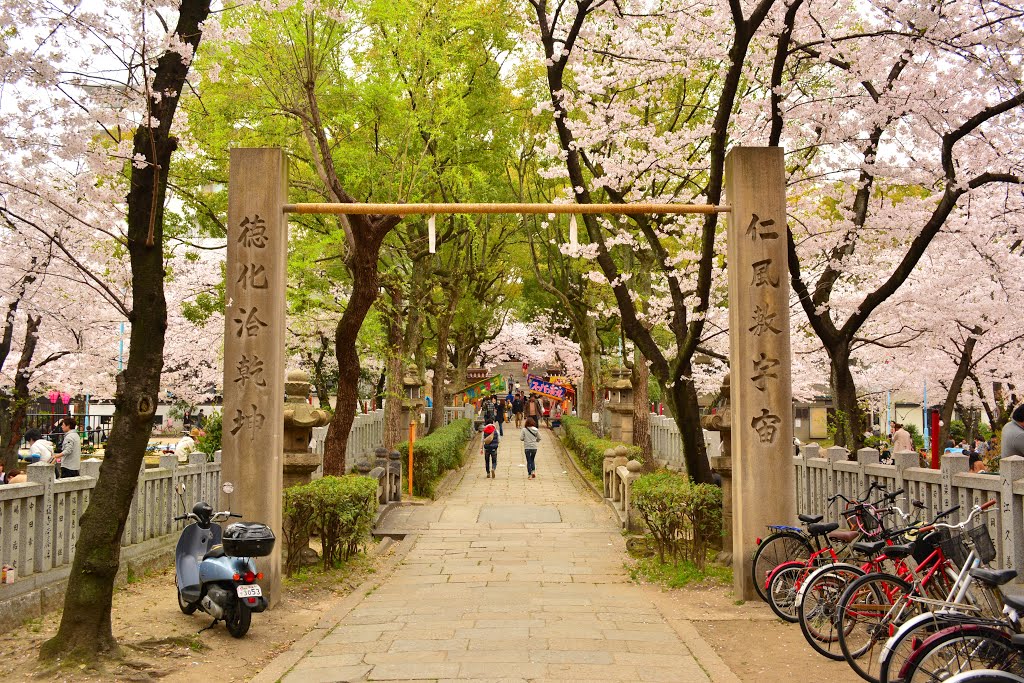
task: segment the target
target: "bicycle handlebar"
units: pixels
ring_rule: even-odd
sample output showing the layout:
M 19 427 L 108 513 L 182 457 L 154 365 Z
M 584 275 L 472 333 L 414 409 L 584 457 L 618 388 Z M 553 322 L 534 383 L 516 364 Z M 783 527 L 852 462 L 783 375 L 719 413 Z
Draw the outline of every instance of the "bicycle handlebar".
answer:
M 949 510 L 944 512 L 937 516 L 935 521 L 925 527 L 922 527 L 921 531 L 930 531 L 936 528 L 963 529 L 979 514 L 988 510 L 998 503 L 996 499 L 992 499 L 982 504 L 975 505 L 966 519 L 958 524 L 949 524 L 936 521 L 961 508 L 958 504 Z

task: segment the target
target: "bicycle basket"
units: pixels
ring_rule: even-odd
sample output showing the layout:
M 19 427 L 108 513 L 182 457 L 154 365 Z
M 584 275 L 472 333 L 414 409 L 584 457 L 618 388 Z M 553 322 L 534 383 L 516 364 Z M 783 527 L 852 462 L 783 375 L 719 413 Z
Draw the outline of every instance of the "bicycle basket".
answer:
M 987 524 L 982 524 L 972 528 L 967 532 L 974 547 L 982 563 L 989 564 L 996 556 L 996 551 Z
M 945 557 L 953 563 L 958 568 L 962 568 L 967 559 L 968 551 L 961 532 L 954 533 L 956 534 L 951 533 L 947 539 L 938 543 Z
M 917 564 L 919 565 L 928 558 L 939 544 L 948 541 L 950 537 L 950 533 L 948 529 L 940 528 L 922 535 L 918 534 L 914 541 L 914 551 L 912 556 Z

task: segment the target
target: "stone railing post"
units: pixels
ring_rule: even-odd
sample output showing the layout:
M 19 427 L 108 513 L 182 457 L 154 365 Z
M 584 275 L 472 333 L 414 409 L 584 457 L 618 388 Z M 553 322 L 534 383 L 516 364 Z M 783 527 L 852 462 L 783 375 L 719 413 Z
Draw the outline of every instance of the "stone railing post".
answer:
M 825 454 L 826 466 L 826 490 L 833 494 L 837 491 L 835 466 L 836 462 L 847 461 L 849 452 L 844 447 L 834 446 L 826 449 Z M 828 521 L 840 522 L 840 513 L 843 506 L 837 505 L 832 507 L 831 516 Z M 825 505 L 822 513 L 828 517 L 830 513 L 828 508 Z
M 40 500 L 40 504 L 36 506 L 34 516 L 29 518 L 33 523 L 33 528 L 28 532 L 32 534 L 33 550 L 32 556 L 35 573 L 49 570 L 53 565 L 53 560 L 54 498 L 55 468 L 53 464 L 33 463 L 27 467 L 27 478 L 30 483 L 40 484 L 43 488 Z
M 389 496 L 390 500 L 398 502 L 402 497 L 402 454 L 397 450 L 392 450 L 389 454 L 390 465 L 389 468 L 389 474 L 392 490 Z M 410 472 L 410 478 L 413 473 Z
M 862 448 L 857 451 L 858 475 L 858 496 L 862 496 L 867 490 L 870 485 L 869 476 L 866 471 L 866 465 L 879 465 L 879 453 L 876 449 L 868 448 Z
M 168 470 L 169 474 L 166 484 L 162 482 L 158 489 L 159 509 L 156 513 L 156 527 L 158 535 L 169 534 L 173 529 L 173 518 L 175 514 L 175 505 L 178 504 L 174 486 L 178 462 L 176 454 L 160 455 L 159 462 L 159 467 Z M 166 494 L 166 499 L 162 497 Z
M 629 460 L 625 466 L 627 473 L 623 480 L 623 503 L 624 521 L 626 529 L 631 532 L 638 532 L 642 531 L 643 523 L 639 514 L 634 509 L 632 501 L 632 490 L 633 482 L 642 475 L 643 466 L 638 460 Z
M 1001 459 L 999 463 L 1000 493 L 999 512 L 1002 518 L 1003 537 L 1001 546 L 1003 558 L 1001 558 L 1003 568 L 1013 568 L 1021 572 L 1024 565 L 1024 510 L 1019 502 L 1014 499 L 1013 488 L 1014 482 L 1024 479 L 1024 459 L 1020 456 L 1009 456 Z M 996 547 L 1001 547 L 997 538 Z
M 914 468 L 919 466 L 919 455 L 915 452 L 899 452 L 891 454 L 896 472 L 896 488 L 908 491 L 908 497 L 911 495 L 908 489 L 909 485 L 904 475 L 904 471 L 909 468 Z
M 969 457 L 961 454 L 943 454 L 940 463 L 941 509 L 949 509 L 953 504 L 953 489 L 952 480 L 955 475 L 969 472 Z M 959 519 L 965 518 L 969 511 L 961 509 L 958 514 Z

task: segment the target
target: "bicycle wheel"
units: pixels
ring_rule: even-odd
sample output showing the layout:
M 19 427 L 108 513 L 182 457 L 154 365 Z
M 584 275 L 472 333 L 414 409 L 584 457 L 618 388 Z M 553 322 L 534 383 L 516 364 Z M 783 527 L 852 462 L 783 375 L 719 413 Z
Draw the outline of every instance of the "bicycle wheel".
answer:
M 964 622 L 965 614 L 944 610 L 943 611 L 922 613 L 906 621 L 884 645 L 880 654 L 879 675 L 879 683 L 902 683 L 900 673 L 911 654 L 936 632 Z
M 1024 677 L 992 669 L 982 669 L 959 674 L 948 680 L 947 683 L 1024 683 Z
M 854 565 L 842 563 L 820 568 L 806 578 L 800 587 L 797 599 L 797 611 L 802 633 L 813 649 L 825 657 L 839 661 L 844 659 L 839 647 L 836 617 L 836 609 L 838 601 L 849 582 L 865 574 L 864 570 Z
M 785 563 L 773 570 L 769 584 L 768 602 L 773 611 L 782 619 L 790 623 L 794 623 L 798 621 L 796 604 L 798 591 L 802 582 L 812 570 L 806 563 L 794 561 Z
M 910 656 L 900 673 L 903 683 L 930 683 L 936 681 L 945 681 L 962 672 L 978 669 L 996 669 L 1018 675 L 1022 674 L 1020 656 L 1012 644 L 1010 634 L 995 627 L 973 624 L 950 627 L 935 634 Z
M 751 576 L 755 589 L 762 600 L 767 601 L 768 597 L 766 584 L 771 572 L 778 566 L 788 561 L 808 560 L 814 550 L 806 537 L 794 531 L 784 531 L 774 533 L 762 540 L 753 554 L 751 565 Z
M 851 581 L 840 598 L 837 608 L 837 629 L 840 647 L 844 657 L 858 675 L 873 683 L 880 683 L 880 658 L 883 643 L 889 638 L 890 628 L 895 628 L 920 611 L 919 603 L 911 603 L 905 598 L 914 589 L 911 584 L 900 577 L 883 573 L 873 573 Z

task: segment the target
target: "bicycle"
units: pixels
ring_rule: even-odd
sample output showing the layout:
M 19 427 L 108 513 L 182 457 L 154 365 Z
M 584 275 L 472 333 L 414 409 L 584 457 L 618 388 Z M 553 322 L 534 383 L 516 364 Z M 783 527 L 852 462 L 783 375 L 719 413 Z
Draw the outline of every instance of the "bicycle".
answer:
M 815 546 L 813 537 L 802 528 L 788 525 L 769 525 L 768 529 L 773 532 L 763 539 L 757 537 L 756 542 L 757 547 L 752 555 L 751 570 L 752 582 L 760 598 L 767 602 L 767 580 L 774 569 L 785 562 L 809 558 L 819 547 Z M 846 544 L 853 543 L 861 534 L 853 529 L 832 532 L 831 539 Z M 797 519 L 808 525 L 821 523 L 825 516 L 800 514 Z M 858 504 L 864 503 L 875 490 L 886 490 L 883 485 L 873 481 L 862 498 L 856 500 Z M 829 507 L 840 498 L 848 504 L 852 502 L 840 493 L 828 498 Z
M 819 549 L 805 560 L 794 560 L 781 564 L 770 573 L 766 583 L 769 607 L 781 618 L 791 623 L 798 623 L 797 604 L 797 595 L 800 587 L 808 575 L 820 566 L 836 566 L 854 551 L 870 556 L 877 553 L 877 548 L 872 548 L 870 543 L 859 542 L 849 543 L 837 553 L 830 542 L 823 546 L 818 542 Z M 884 515 L 899 512 L 906 524 L 911 517 L 895 506 L 879 509 L 873 504 L 857 504 L 853 509 L 845 512 L 850 520 L 854 520 L 862 536 L 880 536 L 884 538 L 891 538 L 903 532 L 889 533 L 884 529 Z M 809 525 L 807 532 L 830 539 L 838 527 L 838 523 Z M 877 504 L 890 502 L 902 494 L 902 490 L 887 494 Z
M 868 602 L 852 603 L 858 598 L 851 596 L 846 605 L 852 605 L 853 618 L 868 623 L 869 640 L 858 649 L 848 644 L 851 666 L 868 680 L 881 682 L 896 681 L 902 678 L 891 674 L 899 671 L 918 646 L 935 632 L 962 620 L 969 613 L 981 613 L 987 603 L 989 612 L 998 614 L 1001 603 L 998 588 L 1017 576 L 1014 570 L 997 571 L 980 568 L 995 558 L 995 550 L 986 526 L 980 525 L 967 532 L 967 528 L 977 516 L 991 508 L 997 502 L 993 500 L 974 506 L 966 520 L 958 524 L 938 523 L 931 525 L 937 531 L 925 539 L 936 546 L 935 552 L 940 552 L 948 559 L 944 574 L 953 579 L 944 595 L 932 591 L 932 597 L 924 596 L 922 586 L 917 584 L 899 596 L 895 591 L 872 604 Z M 876 662 L 869 653 L 867 660 L 853 661 L 868 652 L 874 652 L 874 646 L 887 637 L 886 642 L 879 652 Z M 965 553 L 964 539 L 970 540 L 970 550 Z M 986 590 L 984 595 L 975 590 L 976 583 Z M 920 614 L 922 607 L 940 608 Z

